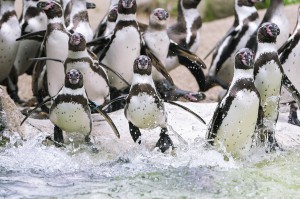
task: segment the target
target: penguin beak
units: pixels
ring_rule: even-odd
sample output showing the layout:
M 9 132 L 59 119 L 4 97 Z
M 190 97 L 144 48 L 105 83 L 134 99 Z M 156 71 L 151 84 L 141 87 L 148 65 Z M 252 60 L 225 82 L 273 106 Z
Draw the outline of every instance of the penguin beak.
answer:
M 252 67 L 254 63 L 254 54 L 252 52 L 248 51 L 249 52 L 244 52 L 242 56 L 242 62 L 245 66 L 250 67 Z
M 68 79 L 71 84 L 77 84 L 79 81 L 81 77 L 81 75 L 78 71 L 70 70 L 66 75 Z
M 37 8 L 44 9 L 42 10 L 47 10 L 51 8 L 54 4 L 52 1 L 48 2 L 42 1 L 44 2 L 41 2 L 37 3 Z
M 133 0 L 122 0 L 122 4 L 124 8 L 131 8 L 133 5 Z
M 79 34 L 74 33 L 70 38 L 70 43 L 74 45 L 79 45 L 81 41 L 80 36 Z
M 96 4 L 95 3 L 87 2 L 86 3 L 86 8 L 89 9 L 95 9 L 96 8 Z
M 266 28 L 267 34 L 273 37 L 275 37 L 279 35 L 280 34 L 280 30 L 278 26 L 276 24 L 272 23 L 273 24 L 266 25 Z
M 153 14 L 158 18 L 158 19 L 162 21 L 162 20 L 166 20 L 169 16 L 167 11 L 163 10 L 158 10 L 158 11 Z

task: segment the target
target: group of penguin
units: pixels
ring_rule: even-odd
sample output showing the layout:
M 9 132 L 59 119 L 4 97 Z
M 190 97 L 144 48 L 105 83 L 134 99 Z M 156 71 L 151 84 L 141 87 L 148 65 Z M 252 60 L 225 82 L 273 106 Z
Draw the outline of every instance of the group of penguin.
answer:
M 213 57 L 208 76 L 204 76 L 205 63 L 195 54 L 199 47 L 202 22 L 197 8 L 202 0 L 178 0 L 178 14 L 177 21 L 174 25 L 167 27 L 168 12 L 161 8 L 154 9 L 150 16 L 148 25 L 138 22 L 136 17 L 137 5 L 136 0 L 110 0 L 110 6 L 106 16 L 101 20 L 96 30 L 92 31 L 89 21 L 87 9 L 95 8 L 95 4 L 80 0 L 63 0 L 59 2 L 52 0 L 41 1 L 33 0 L 24 0 L 22 14 L 19 22 L 14 9 L 15 0 L 1 0 L 0 6 L 1 22 L 0 26 L 1 50 L 0 82 L 7 87 L 7 91 L 17 103 L 23 102 L 18 96 L 17 77 L 25 72 L 32 75 L 32 90 L 40 105 L 47 111 L 43 101 L 46 96 L 50 96 L 51 104 L 49 111 L 49 118 L 54 125 L 54 143 L 60 147 L 64 141 L 63 132 L 81 132 L 89 144 L 92 127 L 91 113 L 96 110 L 106 119 L 113 129 L 117 137 L 121 135 L 106 112 L 124 108 L 124 112 L 129 124 L 129 130 L 134 142 L 141 143 L 141 129 L 149 129 L 160 127 L 161 131 L 156 146 L 163 152 L 169 149 L 174 149 L 174 144 L 168 134 L 167 116 L 164 104 L 166 102 L 179 106 L 196 116 L 205 124 L 204 120 L 192 111 L 173 102 L 182 98 L 192 102 L 198 102 L 205 98 L 205 93 L 182 90 L 177 88 L 168 72 L 180 65 L 185 65 L 194 76 L 199 86 L 199 91 L 205 91 L 217 84 L 228 90 L 216 109 L 208 128 L 206 137 L 209 144 L 225 147 L 232 154 L 242 154 L 258 143 L 263 143 L 268 151 L 280 148 L 275 138 L 275 126 L 277 122 L 281 88 L 282 84 L 290 91 L 298 104 L 300 104 L 300 93 L 295 89 L 300 87 L 300 80 L 295 84 L 294 79 L 289 79 L 282 67 L 286 63 L 293 75 L 299 59 L 300 9 L 298 13 L 298 26 L 277 53 L 281 34 L 290 28 L 282 27 L 286 22 L 275 24 L 283 18 L 283 0 L 271 0 L 271 4 L 261 24 L 258 24 L 258 14 L 254 5 L 259 0 L 235 0 L 235 20 L 233 25 L 220 42 L 212 49 Z M 292 103 L 293 107 L 289 122 L 299 125 L 296 106 Z

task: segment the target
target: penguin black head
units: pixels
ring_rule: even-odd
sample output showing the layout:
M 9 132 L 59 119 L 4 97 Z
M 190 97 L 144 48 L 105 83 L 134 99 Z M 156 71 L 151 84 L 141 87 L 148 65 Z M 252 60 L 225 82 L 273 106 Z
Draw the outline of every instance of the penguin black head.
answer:
M 46 1 L 42 1 L 38 3 L 37 4 L 37 8 L 39 8 L 43 10 L 44 10 L 45 14 L 47 15 L 48 19 L 52 19 L 56 17 L 62 17 L 63 15 L 62 9 L 59 3 L 53 0 L 50 0 Z
M 134 73 L 142 75 L 151 75 L 152 65 L 151 60 L 148 56 L 142 55 L 139 56 L 139 57 L 135 59 L 134 63 L 134 67 L 133 68 Z
M 155 9 L 154 9 L 150 16 L 149 24 L 153 27 L 155 27 L 159 29 L 160 28 L 165 28 L 166 24 L 166 20 L 168 19 L 169 15 L 167 11 L 161 8 L 157 8 Z
M 84 51 L 86 48 L 86 42 L 85 37 L 80 33 L 76 32 L 72 34 L 69 38 L 69 50 L 74 51 Z
M 83 87 L 83 77 L 80 71 L 76 69 L 72 69 L 68 71 L 65 76 L 65 87 L 73 89 L 77 89 Z
M 116 22 L 118 15 L 118 11 L 117 7 L 113 7 L 109 12 L 107 18 L 108 21 L 111 22 Z
M 247 48 L 242 48 L 236 53 L 235 58 L 235 68 L 238 69 L 242 69 L 246 70 L 249 69 L 253 69 L 254 59 L 254 55 L 253 51 Z
M 263 0 L 238 0 L 237 3 L 238 6 L 246 6 L 250 7 L 254 6 L 257 2 L 261 2 Z
M 258 42 L 261 43 L 276 43 L 276 39 L 279 34 L 280 34 L 280 30 L 278 26 L 274 23 L 268 22 L 265 23 L 264 22 L 258 30 L 257 37 Z
M 184 9 L 190 9 L 197 8 L 198 4 L 202 1 L 200 0 L 180 0 L 182 1 L 182 5 Z M 180 1 L 179 2 L 180 4 Z
M 136 0 L 120 0 L 118 6 L 118 13 L 123 14 L 135 14 L 137 10 L 137 7 Z

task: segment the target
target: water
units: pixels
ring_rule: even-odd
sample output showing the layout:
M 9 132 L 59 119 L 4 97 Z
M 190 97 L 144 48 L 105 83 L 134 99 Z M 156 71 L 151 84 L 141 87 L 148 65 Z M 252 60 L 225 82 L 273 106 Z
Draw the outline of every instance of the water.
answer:
M 19 146 L 9 145 L 0 151 L 0 198 L 126 198 L 242 198 L 297 198 L 300 194 L 300 149 L 290 149 L 285 151 L 268 154 L 259 149 L 250 154 L 247 160 L 236 160 L 229 156 L 225 158 L 223 154 L 212 148 L 205 145 L 203 139 L 199 138 L 188 146 L 180 145 L 175 154 L 163 154 L 155 150 L 150 150 L 145 146 L 134 145 L 118 154 L 99 146 L 99 154 L 92 153 L 90 149 L 85 147 L 76 151 L 69 145 L 64 149 L 60 149 L 53 146 L 45 146 L 40 142 L 45 137 L 38 135 L 32 139 L 24 142 Z

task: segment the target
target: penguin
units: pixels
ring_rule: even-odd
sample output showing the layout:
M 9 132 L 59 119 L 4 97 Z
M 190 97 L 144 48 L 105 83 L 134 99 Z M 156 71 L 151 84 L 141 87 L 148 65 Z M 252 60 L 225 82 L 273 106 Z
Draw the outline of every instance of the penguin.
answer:
M 83 77 L 84 82 L 84 86 L 86 90 L 88 98 L 92 101 L 98 106 L 102 105 L 103 103 L 108 101 L 110 98 L 109 94 L 109 90 L 108 79 L 106 71 L 99 65 L 98 59 L 96 55 L 87 50 L 86 45 L 86 41 L 83 35 L 80 33 L 75 32 L 70 36 L 69 43 L 69 52 L 67 58 L 64 62 L 65 71 L 69 71 L 71 69 L 76 69 L 80 71 Z
M 133 75 L 132 84 L 130 88 L 129 94 L 126 100 L 126 104 L 124 110 L 124 114 L 128 121 L 130 133 L 135 143 L 136 142 L 141 143 L 140 138 L 141 134 L 139 129 L 152 129 L 158 127 L 162 128 L 161 129 L 160 137 L 156 145 L 163 153 L 170 148 L 174 149 L 174 145 L 168 134 L 167 123 L 167 117 L 163 101 L 159 96 L 157 92 L 151 75 L 151 71 L 152 67 L 150 58 L 144 55 L 140 55 L 135 59 L 133 67 L 134 74 Z
M 68 47 L 69 37 L 70 33 L 66 29 L 64 22 L 63 13 L 60 4 L 53 0 L 49 1 L 43 1 L 38 3 L 36 7 L 43 9 L 48 19 L 47 23 L 47 27 L 46 34 L 42 46 L 44 48 L 46 57 L 55 58 L 55 59 L 64 60 L 68 57 Z M 57 94 L 64 84 L 65 71 L 64 70 L 64 65 L 55 61 L 47 60 L 46 63 L 46 74 L 48 95 L 49 94 L 51 98 Z M 38 61 L 36 65 L 34 70 L 33 79 L 33 92 L 37 97 L 39 94 L 39 89 L 40 85 L 39 79 L 44 79 L 40 76 L 44 69 L 45 63 L 42 61 Z
M 231 81 L 233 76 L 235 55 L 236 51 L 244 47 L 252 34 L 257 30 L 259 23 L 259 17 L 255 4 L 262 0 L 235 0 L 234 5 L 235 18 L 233 24 L 222 39 L 218 43 L 214 51 L 211 63 L 206 80 L 206 84 L 207 88 L 204 90 L 207 90 L 213 86 L 215 81 L 215 77 L 217 77 L 223 81 L 227 85 L 229 85 Z
M 282 0 L 270 0 L 270 5 L 265 14 L 259 26 L 260 27 L 263 23 L 267 22 L 271 22 L 277 24 L 280 30 L 280 34 L 277 39 L 276 46 L 277 50 L 278 49 L 286 42 L 289 37 L 290 31 L 290 23 L 288 18 L 284 10 L 284 1 Z M 252 34 L 252 35 L 247 42 L 246 47 L 250 48 L 256 52 L 257 48 L 257 31 Z
M 232 82 L 226 94 L 217 106 L 209 125 L 206 135 L 206 139 L 209 144 L 223 148 L 224 147 L 227 153 L 231 153 L 235 157 L 242 157 L 250 150 L 255 136 L 255 132 L 259 110 L 260 104 L 260 95 L 254 84 L 253 70 L 254 54 L 250 49 L 242 48 L 235 53 L 234 74 Z
M 280 32 L 279 28 L 275 23 L 267 22 L 262 24 L 257 33 L 257 39 L 258 43 L 257 50 L 254 67 L 254 82 L 256 87 L 260 94 L 261 100 L 261 104 L 263 112 L 263 118 L 264 128 L 261 128 L 259 136 L 262 143 L 266 145 L 266 150 L 271 151 L 276 150 L 279 146 L 275 137 L 275 127 L 277 122 L 278 116 L 278 112 L 281 88 L 284 74 L 283 75 L 283 70 L 278 57 L 276 45 L 276 39 Z
M 56 146 L 61 146 L 62 143 L 64 143 L 63 132 L 64 131 L 68 133 L 74 132 L 84 134 L 86 142 L 89 142 L 89 136 L 91 132 L 92 128 L 91 109 L 90 111 L 89 102 L 85 90 L 83 83 L 83 77 L 79 70 L 72 69 L 66 73 L 65 77 L 65 81 L 64 85 L 56 96 L 54 96 L 50 110 L 49 117 L 50 121 L 54 124 L 54 140 Z
M 84 35 L 86 41 L 88 42 L 92 40 L 93 36 L 93 31 L 91 27 L 89 22 L 89 18 L 86 5 L 86 0 L 72 0 L 70 3 L 71 11 L 67 16 L 66 11 L 64 15 L 66 27 L 69 32 L 78 32 Z
M 0 61 L 0 83 L 6 85 L 10 83 L 6 82 L 3 82 L 9 75 L 10 72 L 13 67 L 14 62 L 18 47 L 18 42 L 15 40 L 21 36 L 21 30 L 16 13 L 14 5 L 15 4 L 15 0 L 1 0 L 0 5 L 0 48 L 1 52 Z
M 293 83 L 298 90 L 300 89 L 300 82 L 297 74 L 300 74 L 300 68 L 298 65 L 300 62 L 300 5 L 298 9 L 297 23 L 295 28 L 292 34 L 286 42 L 282 45 L 278 51 L 280 63 L 282 64 L 283 69 L 285 73 Z M 288 120 L 288 122 L 295 125 L 300 126 L 300 122 L 297 115 L 297 106 L 293 103 L 295 102 L 291 102 L 290 105 L 290 112 Z M 287 89 L 282 89 L 281 94 L 282 98 L 281 99 L 282 102 L 284 97 L 285 99 L 283 100 L 287 101 L 291 101 L 290 96 L 286 90 Z
M 30 61 L 29 59 L 37 56 L 40 48 L 41 42 L 33 40 L 23 40 L 19 41 L 19 45 L 14 63 L 14 66 L 10 73 L 9 77 L 12 84 L 10 85 L 13 87 L 8 87 L 11 91 L 9 92 L 12 99 L 16 102 L 21 103 L 22 101 L 18 95 L 18 87 L 17 85 L 18 81 L 18 77 L 26 72 L 27 74 L 31 75 L 34 66 L 34 62 Z M 45 30 L 47 25 L 47 17 L 44 12 L 40 9 L 36 7 L 38 1 L 30 0 L 26 0 L 28 1 L 23 0 L 23 7 L 21 16 L 19 20 L 21 29 L 21 36 L 29 33 L 38 31 Z
M 160 61 L 164 65 L 165 65 L 170 45 L 175 46 L 170 39 L 167 33 L 166 25 L 168 17 L 168 12 L 161 8 L 157 8 L 152 11 L 149 21 L 149 24 L 146 30 L 144 31 L 143 36 L 146 45 L 150 50 Z M 155 83 L 159 93 L 166 98 L 174 100 L 177 100 L 182 97 L 190 101 L 199 101 L 205 98 L 204 93 L 197 93 L 186 91 L 180 89 L 175 86 L 170 85 L 161 73 L 154 68 L 152 74 L 153 79 Z M 204 64 L 201 61 L 200 64 Z M 177 45 L 178 49 L 180 47 Z
M 115 27 L 118 14 L 117 9 L 118 11 L 118 6 L 119 0 L 110 0 L 110 5 L 108 9 L 107 13 L 99 23 L 95 31 L 94 32 L 94 39 L 101 37 L 106 36 L 113 32 L 113 31 Z

